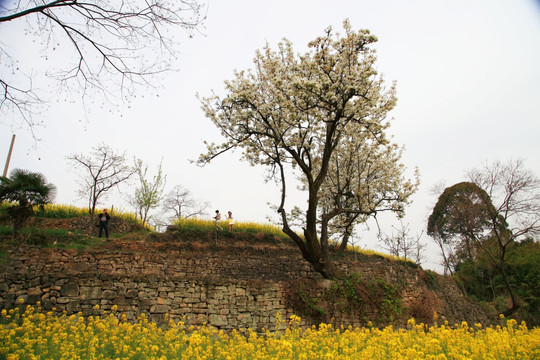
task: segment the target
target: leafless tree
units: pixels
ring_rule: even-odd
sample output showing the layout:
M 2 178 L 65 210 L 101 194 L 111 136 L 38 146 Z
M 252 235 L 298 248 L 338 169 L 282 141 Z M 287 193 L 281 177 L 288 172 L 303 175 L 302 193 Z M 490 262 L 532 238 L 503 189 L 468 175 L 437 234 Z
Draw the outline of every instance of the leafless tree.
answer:
M 388 235 L 381 232 L 379 235 L 379 240 L 383 243 L 382 247 L 396 257 L 401 257 L 414 260 L 416 264 L 420 265 L 423 258 L 423 254 L 426 245 L 421 240 L 423 233 L 422 231 L 419 235 L 413 236 L 409 235 L 410 231 L 409 224 L 404 224 L 400 220 L 400 227 L 392 226 L 396 233 L 392 232 L 392 234 Z
M 454 247 L 455 249 L 454 241 L 449 241 L 442 237 L 435 234 L 431 234 L 429 238 L 438 246 L 441 251 L 442 259 L 443 271 L 444 275 L 448 274 L 453 275 L 453 270 L 456 266 L 456 257 Z
M 47 88 L 38 76 L 42 67 L 46 69 L 47 79 L 69 94 L 70 101 L 74 100 L 73 94 L 77 92 L 84 107 L 89 94 L 101 94 L 107 102 L 113 97 L 129 98 L 140 85 L 152 85 L 151 77 L 173 67 L 178 45 L 174 31 L 178 28 L 184 29 L 190 37 L 197 30 L 204 18 L 201 5 L 194 0 L 98 0 L 88 1 L 66 0 L 15 0 L 0 11 L 0 22 L 3 32 L 14 34 L 24 33 L 24 37 L 10 36 L 18 43 L 10 43 L 10 38 L 2 35 L 0 43 L 0 118 L 17 118 L 33 128 L 35 106 L 47 101 L 46 94 L 37 88 Z M 10 55 L 17 49 L 27 49 L 38 45 L 41 59 L 33 59 L 29 65 L 21 59 Z M 42 66 L 52 62 L 57 69 L 50 66 Z
M 176 219 L 180 219 L 207 215 L 206 211 L 210 203 L 195 199 L 189 190 L 180 185 L 176 185 L 165 197 L 162 207 L 164 212 L 173 214 L 170 218 L 171 220 Z
M 469 179 L 487 192 L 497 210 L 497 214 L 502 217 L 507 224 L 511 233 L 511 237 L 506 241 L 510 242 L 518 238 L 522 239 L 528 236 L 535 236 L 540 234 L 540 179 L 533 173 L 525 168 L 524 160 L 511 160 L 506 163 L 502 163 L 498 161 L 491 163 L 485 163 L 483 168 L 471 170 L 467 172 Z
M 67 157 L 68 161 L 72 163 L 75 167 L 84 170 L 80 174 L 80 184 L 79 195 L 83 198 L 88 198 L 88 210 L 90 214 L 94 214 L 96 206 L 101 198 L 107 195 L 108 191 L 118 187 L 121 183 L 125 182 L 135 173 L 136 169 L 128 165 L 125 153 L 121 154 L 117 153 L 107 145 L 102 144 L 93 148 L 91 155 L 79 154 L 72 154 Z

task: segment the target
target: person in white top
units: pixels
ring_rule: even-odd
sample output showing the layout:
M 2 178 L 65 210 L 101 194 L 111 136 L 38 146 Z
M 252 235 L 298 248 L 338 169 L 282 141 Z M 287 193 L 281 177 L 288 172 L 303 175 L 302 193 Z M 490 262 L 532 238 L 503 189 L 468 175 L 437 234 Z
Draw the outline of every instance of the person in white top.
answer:
M 214 212 L 216 213 L 215 217 L 213 217 L 215 220 L 215 229 L 223 230 L 223 229 L 219 224 L 221 217 L 221 215 L 218 209 Z

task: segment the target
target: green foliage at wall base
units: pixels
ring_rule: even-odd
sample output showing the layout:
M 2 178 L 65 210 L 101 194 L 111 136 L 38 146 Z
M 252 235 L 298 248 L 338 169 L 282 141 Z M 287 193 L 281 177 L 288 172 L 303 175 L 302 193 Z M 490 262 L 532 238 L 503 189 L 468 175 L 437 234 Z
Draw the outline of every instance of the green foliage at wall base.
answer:
M 397 321 L 402 312 L 402 305 L 399 288 L 379 278 L 367 279 L 358 274 L 354 274 L 332 281 L 331 285 L 319 283 L 312 279 L 303 279 L 290 283 L 286 293 L 287 305 L 294 310 L 296 314 L 302 317 L 311 319 L 314 323 L 333 323 L 338 326 L 341 322 L 340 318 L 344 317 L 351 320 L 355 320 L 361 324 L 366 324 L 370 321 L 377 324 L 388 324 Z

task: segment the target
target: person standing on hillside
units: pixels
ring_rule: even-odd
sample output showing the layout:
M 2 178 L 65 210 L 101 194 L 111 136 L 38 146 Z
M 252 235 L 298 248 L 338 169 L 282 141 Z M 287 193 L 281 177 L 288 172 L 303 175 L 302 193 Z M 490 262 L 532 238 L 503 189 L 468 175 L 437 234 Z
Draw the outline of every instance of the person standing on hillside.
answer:
M 228 221 L 229 231 L 232 232 L 233 232 L 233 228 L 234 220 L 232 214 L 232 212 L 230 211 L 228 211 L 228 218 L 227 216 Z
M 215 217 L 212 218 L 215 219 L 215 229 L 223 230 L 223 229 L 219 224 L 221 217 L 221 215 L 218 209 L 214 212 L 216 213 Z
M 101 239 L 103 230 L 105 231 L 105 235 L 107 239 L 109 237 L 108 228 L 108 223 L 110 219 L 110 215 L 108 213 L 108 209 L 104 209 L 103 212 L 98 215 L 99 223 L 99 236 Z

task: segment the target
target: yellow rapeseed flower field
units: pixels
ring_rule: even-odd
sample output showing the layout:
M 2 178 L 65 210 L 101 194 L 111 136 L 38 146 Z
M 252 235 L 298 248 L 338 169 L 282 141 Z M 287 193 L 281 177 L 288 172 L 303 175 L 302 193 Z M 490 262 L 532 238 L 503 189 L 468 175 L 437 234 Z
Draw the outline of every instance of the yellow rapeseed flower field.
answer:
M 80 314 L 57 316 L 28 306 L 22 315 L 16 310 L 2 311 L 0 318 L 0 357 L 11 359 L 238 359 L 540 359 L 540 328 L 528 329 L 525 323 L 519 325 L 513 320 L 501 319 L 504 325 L 484 328 L 479 324 L 470 325 L 466 323 L 428 327 L 410 320 L 407 329 L 395 329 L 390 326 L 383 329 L 373 328 L 342 328 L 336 329 L 327 324 L 303 330 L 299 325 L 301 320 L 293 315 L 284 331 L 259 333 L 249 330 L 226 333 L 211 327 L 188 328 L 182 323 L 171 322 L 166 326 L 159 327 L 142 315 L 135 324 L 128 322 L 124 317 L 111 314 L 101 317 L 84 317 Z
M 235 220 L 234 227 L 235 232 L 251 233 L 253 234 L 260 233 L 269 234 L 285 238 L 286 236 L 279 226 L 270 223 L 244 222 Z M 173 224 L 181 228 L 186 229 L 210 231 L 215 229 L 214 221 L 207 219 L 198 218 L 194 217 L 195 218 L 190 218 L 174 219 Z M 220 226 L 225 230 L 228 226 L 225 218 L 220 221 Z

